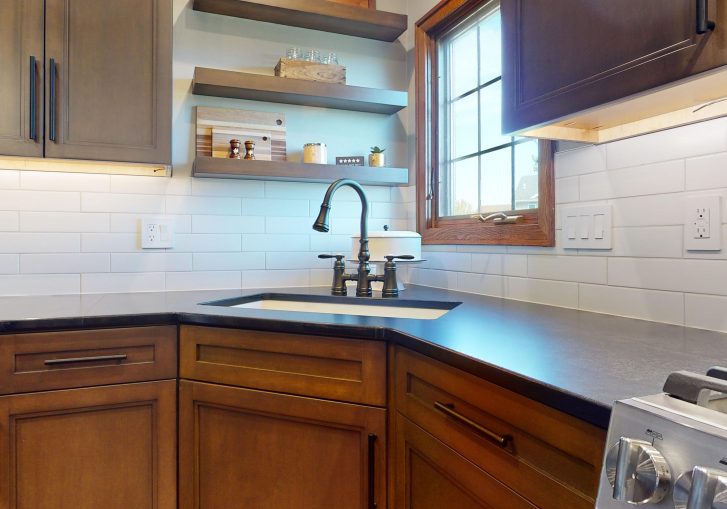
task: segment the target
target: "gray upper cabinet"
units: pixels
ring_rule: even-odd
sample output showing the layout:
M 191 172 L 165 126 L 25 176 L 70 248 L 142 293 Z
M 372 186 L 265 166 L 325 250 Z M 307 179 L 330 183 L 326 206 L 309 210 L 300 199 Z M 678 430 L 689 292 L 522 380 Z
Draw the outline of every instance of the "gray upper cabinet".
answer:
M 44 155 L 50 158 L 82 159 L 164 164 L 171 163 L 172 25 L 171 0 L 126 0 L 119 2 L 100 2 L 96 0 L 46 0 L 44 12 L 42 0 L 22 1 L 2 2 L 0 13 L 1 27 L 0 69 L 11 69 L 11 77 L 0 76 L 3 93 L 0 99 L 0 152 L 9 155 Z M 29 137 L 29 118 L 28 77 L 32 44 L 40 48 L 38 67 L 39 105 L 37 109 L 40 131 L 34 153 L 23 149 Z M 24 44 L 22 51 L 7 46 L 4 39 L 14 36 Z M 12 136 L 24 135 L 23 143 L 4 143 L 6 130 Z M 24 24 L 17 23 L 18 15 L 12 9 L 22 11 Z M 25 43 L 34 36 L 38 42 Z M 40 4 L 31 12 L 30 4 Z
M 42 104 L 43 98 L 42 91 L 44 48 L 44 0 L 3 0 L 0 4 L 0 154 L 6 154 L 22 156 L 43 156 Z

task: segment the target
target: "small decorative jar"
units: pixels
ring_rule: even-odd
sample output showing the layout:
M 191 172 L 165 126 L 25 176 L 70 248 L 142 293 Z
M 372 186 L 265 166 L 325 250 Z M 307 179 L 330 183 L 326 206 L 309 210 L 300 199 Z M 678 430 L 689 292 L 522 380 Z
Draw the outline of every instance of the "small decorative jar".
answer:
M 250 140 L 248 140 L 244 142 L 246 152 L 244 158 L 246 160 L 254 160 L 255 158 L 254 151 L 255 145 L 254 141 Z
M 308 143 L 304 145 L 304 163 L 323 164 L 327 164 L 327 148 L 325 143 Z
M 385 167 L 385 157 L 384 152 L 379 152 L 377 153 L 370 153 L 368 157 L 369 161 L 369 167 Z
M 236 139 L 230 139 L 230 145 L 229 158 L 238 159 L 242 157 L 240 152 L 241 144 L 240 140 Z

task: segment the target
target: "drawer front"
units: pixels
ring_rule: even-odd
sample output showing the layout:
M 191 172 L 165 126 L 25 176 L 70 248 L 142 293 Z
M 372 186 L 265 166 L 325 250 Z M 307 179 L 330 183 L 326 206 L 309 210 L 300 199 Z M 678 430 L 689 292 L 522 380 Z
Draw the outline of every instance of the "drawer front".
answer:
M 177 335 L 175 326 L 144 327 L 19 334 L 0 336 L 0 394 L 6 394 L 155 380 L 175 378 L 177 361 L 176 341 Z
M 593 508 L 605 437 L 604 431 L 524 397 L 439 362 L 398 347 L 395 354 L 395 402 L 397 410 L 440 440 L 539 507 L 546 509 L 567 508 L 580 509 Z M 505 438 L 504 446 L 499 441 Z
M 384 342 L 342 339 L 302 335 L 193 326 L 182 326 L 180 332 L 180 376 L 184 378 L 264 390 L 379 406 L 386 406 L 386 347 Z

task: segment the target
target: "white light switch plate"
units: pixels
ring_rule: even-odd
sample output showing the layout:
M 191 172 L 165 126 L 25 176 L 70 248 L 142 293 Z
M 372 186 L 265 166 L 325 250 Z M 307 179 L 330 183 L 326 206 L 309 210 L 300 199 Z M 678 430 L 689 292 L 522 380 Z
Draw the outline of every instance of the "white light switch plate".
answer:
M 612 205 L 573 205 L 565 206 L 561 209 L 562 216 L 561 221 L 562 229 L 561 242 L 564 249 L 612 249 Z
M 172 248 L 174 239 L 174 220 L 170 217 L 158 216 L 160 217 L 145 217 L 141 219 L 141 227 L 140 232 L 142 249 L 157 249 Z
M 684 245 L 686 250 L 693 251 L 721 251 L 721 198 L 718 194 L 709 196 L 695 196 L 687 197 L 685 201 L 684 236 Z

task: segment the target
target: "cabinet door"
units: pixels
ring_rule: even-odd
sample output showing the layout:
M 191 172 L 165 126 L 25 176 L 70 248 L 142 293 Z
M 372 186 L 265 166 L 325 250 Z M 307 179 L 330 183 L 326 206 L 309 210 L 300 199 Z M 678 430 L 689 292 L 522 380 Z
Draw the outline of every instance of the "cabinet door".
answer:
M 727 5 L 723 2 L 710 2 L 709 18 L 717 21 L 716 30 L 697 35 L 697 2 L 693 0 L 575 0 L 502 0 L 503 56 L 503 131 L 510 132 L 539 125 L 596 106 L 653 88 L 727 63 L 724 50 L 727 39 Z
M 94 0 L 46 0 L 46 61 L 47 69 L 46 90 L 46 157 L 160 163 L 170 163 L 171 87 L 171 0 L 129 0 L 110 2 Z
M 164 381 L 46 392 L 0 397 L 0 456 L 2 463 L 0 470 L 0 507 L 18 509 L 176 509 L 176 381 Z
M 183 380 L 180 384 L 180 462 L 179 469 L 180 491 L 180 509 L 218 508 L 323 509 L 337 508 L 364 509 L 371 507 L 369 492 L 373 492 L 378 508 L 385 509 L 385 430 L 386 410 L 378 408 Z
M 536 509 L 536 507 L 499 482 L 400 414 L 397 414 L 395 499 L 396 509 L 440 509 L 445 508 L 468 509 Z
M 0 4 L 0 154 L 20 156 L 43 156 L 43 135 L 41 118 L 42 106 L 44 4 L 43 0 L 3 0 Z

